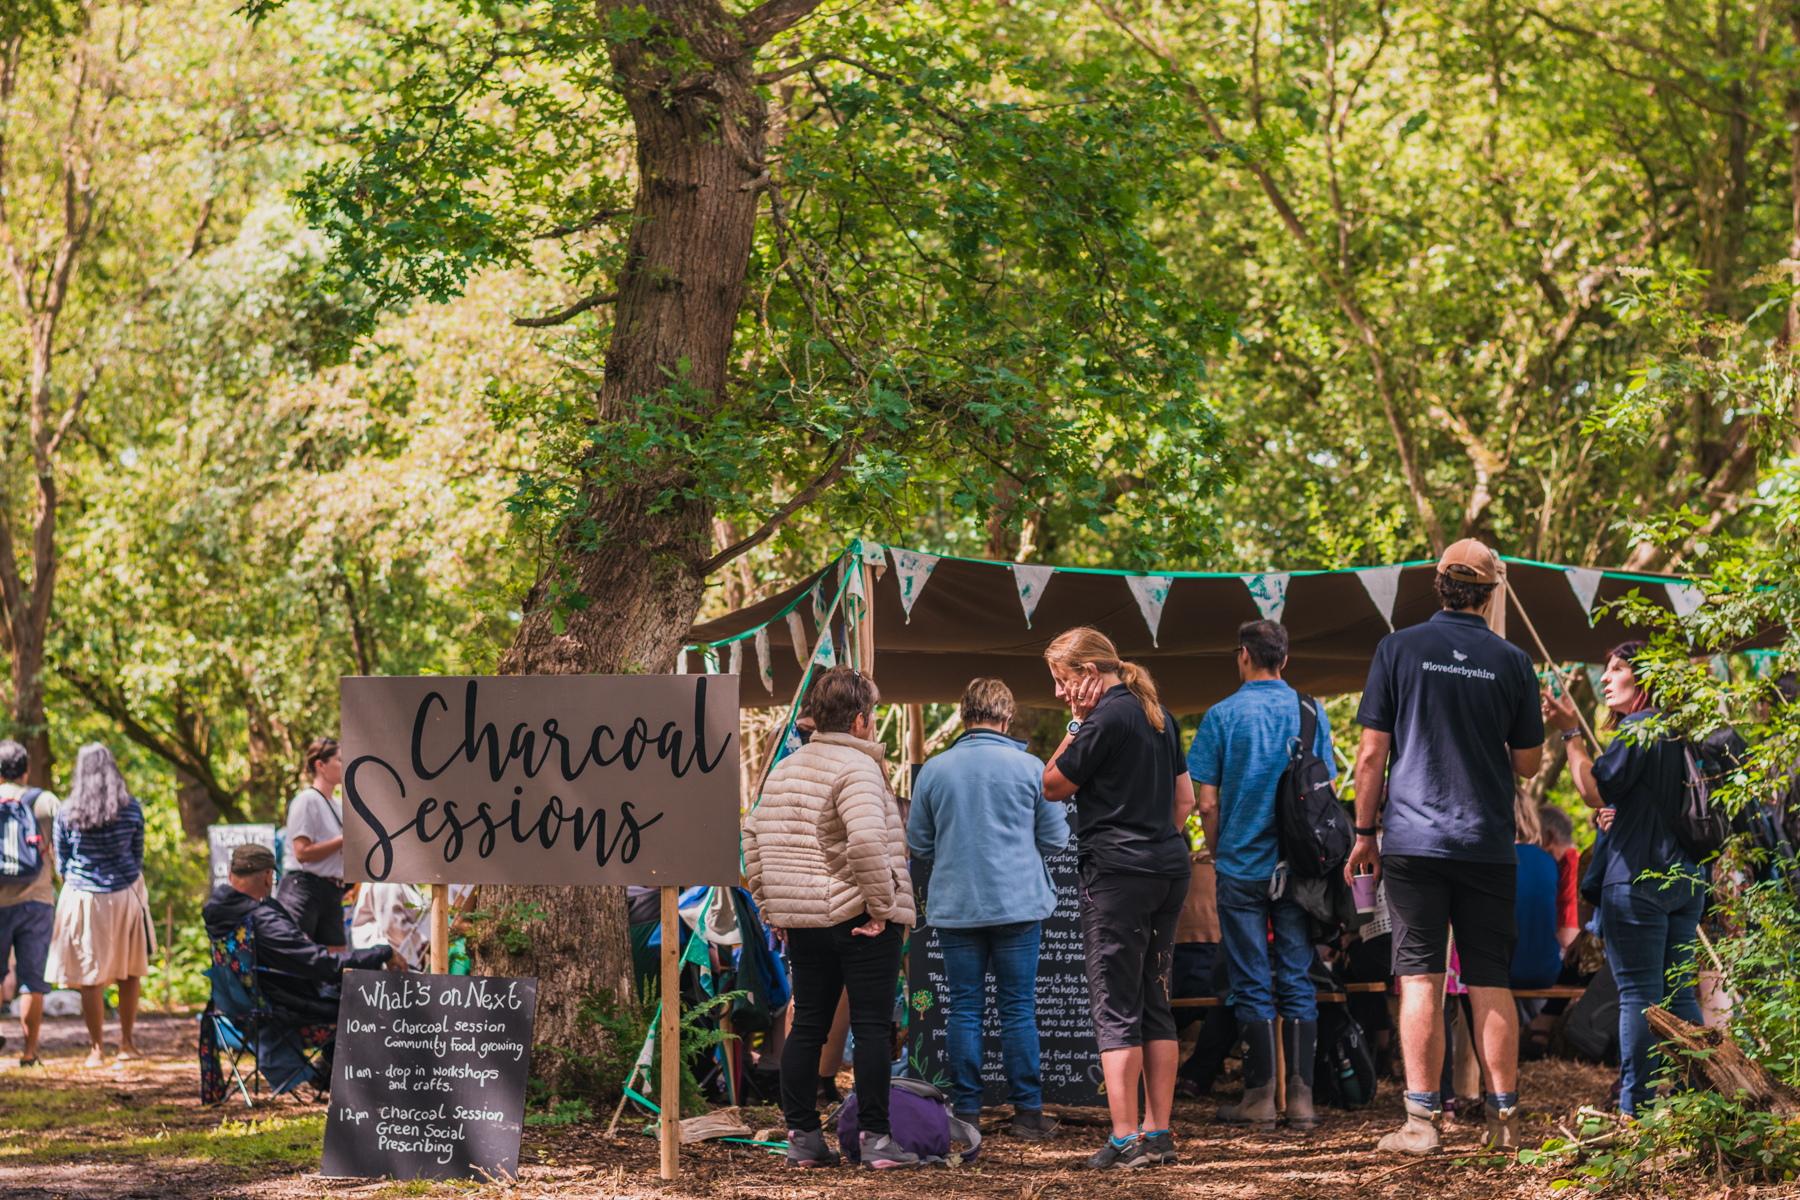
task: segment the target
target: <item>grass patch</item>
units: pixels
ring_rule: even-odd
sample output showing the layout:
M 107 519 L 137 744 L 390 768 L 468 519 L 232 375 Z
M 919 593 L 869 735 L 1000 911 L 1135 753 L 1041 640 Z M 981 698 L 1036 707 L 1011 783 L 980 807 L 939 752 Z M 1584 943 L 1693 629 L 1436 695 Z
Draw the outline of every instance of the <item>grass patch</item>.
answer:
M 227 1123 L 210 1129 L 179 1131 L 160 1130 L 154 1134 L 101 1143 L 84 1140 L 57 1139 L 34 1146 L 0 1147 L 0 1159 L 46 1162 L 86 1158 L 172 1158 L 199 1159 L 223 1166 L 264 1169 L 316 1168 L 321 1156 L 325 1116 L 319 1114 Z
M 191 1110 L 177 1104 L 163 1103 L 140 1104 L 84 1089 L 27 1088 L 0 1092 L 0 1127 L 18 1133 L 65 1129 L 72 1126 L 127 1125 L 161 1125 L 187 1116 Z

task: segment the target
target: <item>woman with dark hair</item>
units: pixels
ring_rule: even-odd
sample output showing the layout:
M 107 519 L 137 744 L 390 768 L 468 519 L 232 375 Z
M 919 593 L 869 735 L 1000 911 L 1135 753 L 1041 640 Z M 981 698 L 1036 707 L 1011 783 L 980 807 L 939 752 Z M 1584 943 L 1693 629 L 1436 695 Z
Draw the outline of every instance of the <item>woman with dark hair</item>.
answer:
M 1181 831 L 1195 804 L 1175 717 L 1160 704 L 1153 680 L 1140 666 L 1122 661 L 1113 643 L 1096 629 L 1080 627 L 1058 636 L 1044 652 L 1059 696 L 1069 704 L 1074 717 L 1043 775 L 1043 793 L 1052 803 L 1074 799 L 1081 887 L 1080 907 L 1093 1021 L 1099 1045 L 1113 1136 L 1087 1163 L 1091 1168 L 1132 1167 L 1177 1161 L 1170 1119 L 1179 1058 L 1170 986 L 1176 932 L 1192 875 L 1189 847 Z M 1140 1121 L 1137 1097 L 1142 1080 L 1146 1106 Z
M 137 1057 L 133 1037 L 141 983 L 156 947 L 143 876 L 144 818 L 138 799 L 132 797 L 111 752 L 101 744 L 88 744 L 79 749 L 68 799 L 59 806 L 54 819 L 55 853 L 65 881 L 58 902 L 52 943 L 45 974 L 62 987 L 79 989 L 90 1044 L 87 1067 L 103 1066 L 104 989 L 117 982 L 121 1061 Z
M 1620 990 L 1621 1113 L 1636 1116 L 1652 1095 L 1654 1043 L 1645 1014 L 1649 1006 L 1662 1004 L 1674 978 L 1691 969 L 1696 932 L 1705 901 L 1705 881 L 1698 865 L 1684 852 L 1662 813 L 1678 811 L 1685 779 L 1684 746 L 1679 738 L 1642 739 L 1630 728 L 1655 714 L 1654 696 L 1632 667 L 1646 643 L 1629 641 L 1610 652 L 1602 681 L 1604 703 L 1611 712 L 1605 727 L 1620 730 L 1596 761 L 1581 738 L 1573 699 L 1543 694 L 1545 720 L 1562 731 L 1576 788 L 1590 807 L 1615 809 L 1602 885 L 1601 919 L 1606 951 Z M 1668 1006 L 1675 1015 L 1697 1024 L 1703 1019 L 1691 987 L 1680 986 Z
M 348 942 L 343 900 L 348 890 L 343 878 L 343 824 L 341 803 L 332 796 L 343 779 L 340 745 L 335 738 L 321 737 L 310 742 L 302 769 L 311 782 L 290 801 L 285 828 L 285 849 L 282 875 L 274 896 L 308 938 L 329 949 L 342 953 Z

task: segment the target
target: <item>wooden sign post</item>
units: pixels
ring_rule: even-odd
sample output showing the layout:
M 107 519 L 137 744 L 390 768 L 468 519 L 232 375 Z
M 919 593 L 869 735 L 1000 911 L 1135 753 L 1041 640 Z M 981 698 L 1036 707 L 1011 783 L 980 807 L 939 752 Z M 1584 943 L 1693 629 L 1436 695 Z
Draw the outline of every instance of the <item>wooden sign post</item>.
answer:
M 431 886 L 432 901 L 430 919 L 431 923 L 430 970 L 433 975 L 449 975 L 449 884 L 437 883 Z
M 664 885 L 660 890 L 661 908 L 661 1019 L 657 1035 L 662 1055 L 658 1100 L 661 1108 L 660 1123 L 661 1176 L 665 1180 L 676 1179 L 679 1169 L 681 1055 L 680 1051 L 679 936 L 678 888 Z

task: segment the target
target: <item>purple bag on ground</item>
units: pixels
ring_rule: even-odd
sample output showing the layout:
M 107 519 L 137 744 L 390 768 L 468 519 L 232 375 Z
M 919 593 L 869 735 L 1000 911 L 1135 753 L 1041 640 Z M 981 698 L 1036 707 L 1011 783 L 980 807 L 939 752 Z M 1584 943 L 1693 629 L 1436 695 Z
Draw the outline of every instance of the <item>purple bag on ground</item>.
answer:
M 979 1152 L 981 1136 L 977 1128 L 954 1118 L 942 1092 L 930 1084 L 907 1078 L 892 1079 L 889 1104 L 890 1124 L 893 1138 L 903 1149 L 920 1156 L 922 1162 L 934 1163 L 946 1161 L 952 1153 L 951 1140 L 962 1141 L 971 1148 L 960 1157 L 966 1162 L 975 1160 Z M 841 1152 L 850 1163 L 860 1166 L 860 1133 L 857 1097 L 853 1091 L 843 1102 L 838 1116 L 838 1139 Z

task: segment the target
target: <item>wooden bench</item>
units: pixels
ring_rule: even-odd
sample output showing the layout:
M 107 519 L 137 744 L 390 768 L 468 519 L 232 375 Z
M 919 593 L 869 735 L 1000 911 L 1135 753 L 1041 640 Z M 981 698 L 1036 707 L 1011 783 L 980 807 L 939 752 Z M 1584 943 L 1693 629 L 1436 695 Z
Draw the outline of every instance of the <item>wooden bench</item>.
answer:
M 1353 982 L 1342 985 L 1342 991 L 1316 993 L 1317 1003 L 1343 1003 L 1347 1001 L 1347 993 L 1371 994 L 1388 992 L 1388 983 L 1376 982 Z M 1586 989 L 1580 986 L 1554 986 L 1540 989 L 1515 989 L 1512 994 L 1515 998 L 1576 999 L 1583 995 Z M 1204 1008 L 1219 1007 L 1222 1003 L 1216 996 L 1175 999 L 1170 1003 L 1177 1008 Z
M 1171 1001 L 1172 1007 L 1181 1008 L 1205 1008 L 1220 1007 L 1222 1002 L 1215 996 L 1207 996 L 1175 999 Z M 1319 1003 L 1343 1003 L 1348 1000 L 1344 992 L 1318 992 L 1315 999 Z

